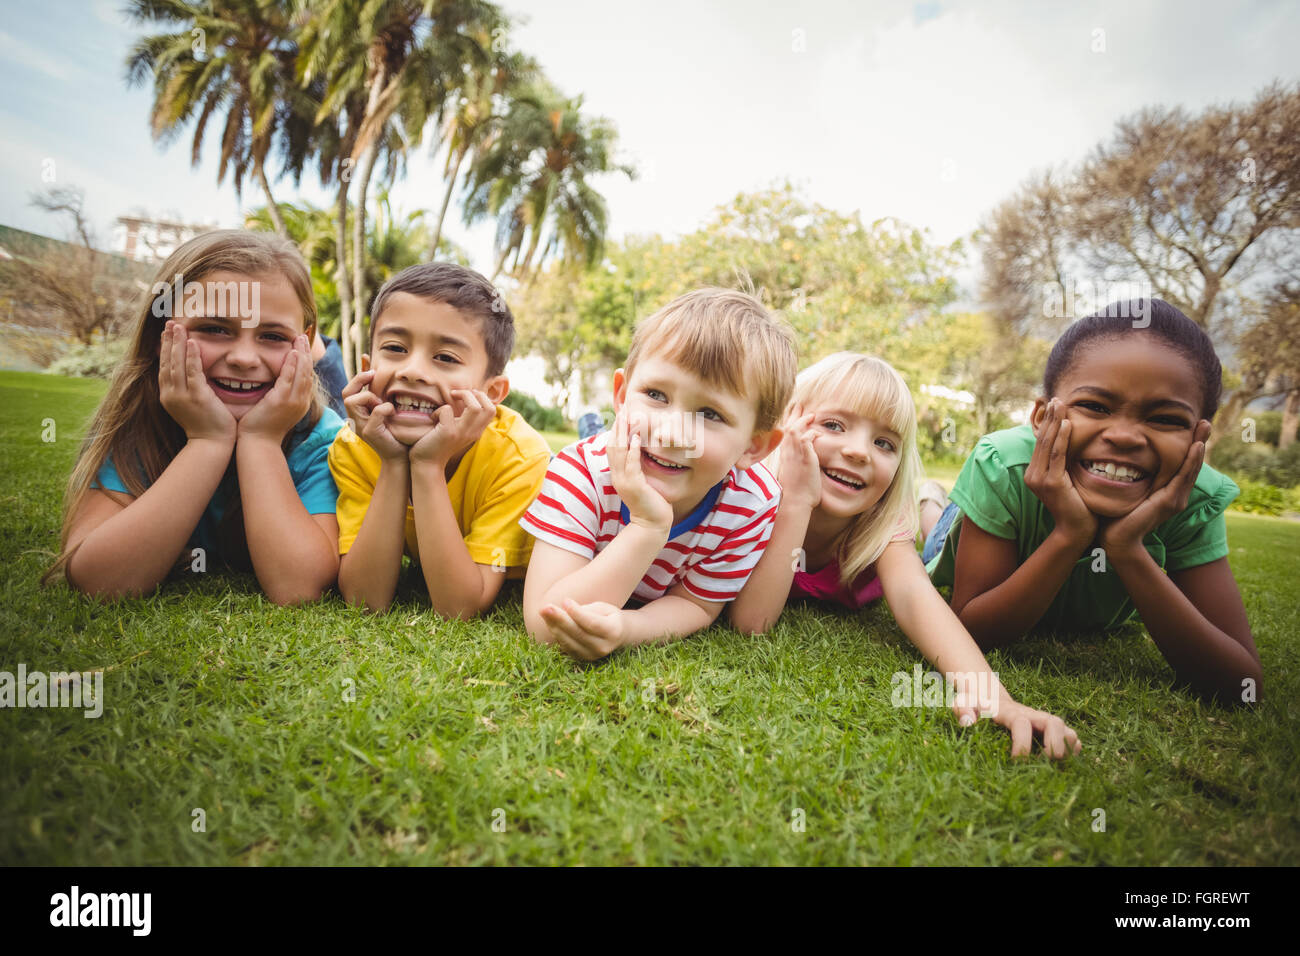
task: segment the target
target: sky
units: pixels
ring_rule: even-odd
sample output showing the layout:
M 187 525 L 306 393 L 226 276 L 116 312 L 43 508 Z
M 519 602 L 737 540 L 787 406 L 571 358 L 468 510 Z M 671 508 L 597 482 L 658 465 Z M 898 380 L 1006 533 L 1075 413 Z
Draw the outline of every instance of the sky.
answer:
M 1109 135 L 1117 120 L 1149 105 L 1182 106 L 1193 112 L 1213 103 L 1244 102 L 1272 80 L 1300 80 L 1300 3 L 1278 2 L 963 2 L 760 2 L 689 0 L 617 3 L 606 0 L 507 0 L 515 46 L 534 56 L 560 88 L 618 125 L 621 160 L 640 169 L 634 182 L 615 175 L 594 180 L 608 201 L 611 237 L 653 232 L 667 237 L 693 231 L 734 195 L 790 180 L 811 200 L 870 221 L 890 215 L 927 230 L 942 243 L 968 234 L 1031 173 L 1048 165 L 1077 162 Z M 152 142 L 148 124 L 152 85 L 128 89 L 123 65 L 133 40 L 147 31 L 125 19 L 121 0 L 0 0 L 0 143 L 0 224 L 63 237 L 65 225 L 29 203 L 48 181 L 81 187 L 101 245 L 108 246 L 117 215 L 144 214 L 226 226 L 240 225 L 240 210 L 263 204 L 261 191 L 246 181 L 242 203 L 230 184 L 215 181 L 219 133 L 210 133 L 198 166 L 190 166 L 191 129 L 168 146 Z M 411 157 L 407 176 L 391 192 L 396 210 L 436 209 L 442 197 L 441 162 L 425 144 Z M 492 226 L 464 227 L 452 214 L 447 229 L 481 271 L 492 271 Z M 328 203 L 333 197 L 306 175 L 299 190 L 287 178 L 272 185 L 278 200 Z

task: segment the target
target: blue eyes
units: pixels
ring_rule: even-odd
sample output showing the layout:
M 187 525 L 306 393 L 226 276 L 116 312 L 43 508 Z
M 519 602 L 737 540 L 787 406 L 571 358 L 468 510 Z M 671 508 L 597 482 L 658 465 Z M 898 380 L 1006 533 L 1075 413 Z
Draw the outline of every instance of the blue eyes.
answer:
M 838 420 L 831 419 L 822 422 L 822 427 L 830 431 L 838 433 L 846 433 L 846 427 Z M 877 438 L 874 443 L 883 450 L 893 453 L 896 449 L 894 443 L 884 438 Z
M 722 423 L 726 423 L 726 419 L 721 413 L 710 407 L 704 407 L 699 411 L 707 420 Z M 662 391 L 651 388 L 643 389 L 643 394 L 652 401 L 667 403 L 667 396 Z

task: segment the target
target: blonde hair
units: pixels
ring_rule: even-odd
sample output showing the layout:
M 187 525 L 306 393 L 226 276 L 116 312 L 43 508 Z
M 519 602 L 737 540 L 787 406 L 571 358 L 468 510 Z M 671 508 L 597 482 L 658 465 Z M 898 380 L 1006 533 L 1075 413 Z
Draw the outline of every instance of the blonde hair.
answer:
M 757 399 L 756 432 L 770 431 L 779 421 L 793 386 L 798 361 L 795 334 L 787 322 L 770 314 L 757 298 L 742 292 L 718 288 L 704 288 L 682 295 L 637 325 L 625 366 L 625 374 L 630 378 L 643 351 L 678 364 L 708 382 L 716 383 L 738 396 L 745 394 L 747 382 Z
M 221 270 L 249 276 L 281 275 L 290 283 L 302 308 L 305 333 L 314 342 L 317 317 L 310 276 L 295 244 L 272 234 L 214 229 L 182 244 L 160 267 L 150 291 L 144 294 L 132 342 L 91 422 L 65 491 L 59 557 L 40 579 L 44 586 L 66 575 L 69 529 L 98 471 L 110 456 L 129 493 L 137 498 L 156 481 L 186 443 L 186 434 L 161 405 L 158 379 L 160 338 L 170 315 L 174 281 L 188 285 Z M 242 525 L 242 510 L 237 499 L 223 516 L 222 528 L 237 565 L 245 565 L 247 548 Z M 317 379 L 306 420 L 314 428 L 328 401 Z M 297 428 L 287 433 L 281 447 L 287 455 Z
M 838 352 L 824 358 L 798 374 L 790 404 L 809 409 L 831 403 L 886 426 L 900 436 L 899 466 L 889 487 L 872 509 L 855 516 L 841 535 L 836 550 L 841 583 L 847 586 L 866 568 L 879 558 L 902 524 L 916 534 L 920 524 L 915 496 L 922 472 L 917 445 L 916 409 L 906 382 L 894 368 L 880 358 L 859 353 Z M 779 452 L 774 452 L 765 462 L 774 473 L 778 473 Z

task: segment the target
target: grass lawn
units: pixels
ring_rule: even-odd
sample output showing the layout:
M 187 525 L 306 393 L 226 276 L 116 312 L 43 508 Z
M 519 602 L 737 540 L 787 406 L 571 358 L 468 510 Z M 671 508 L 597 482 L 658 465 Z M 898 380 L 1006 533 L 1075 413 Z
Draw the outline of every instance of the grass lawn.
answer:
M 989 657 L 1013 695 L 1064 716 L 1085 743 L 1083 755 L 1058 765 L 1038 756 L 1011 762 L 1008 735 L 987 721 L 963 731 L 947 710 L 890 707 L 891 675 L 921 662 L 882 606 L 860 616 L 796 608 L 767 639 L 748 639 L 721 627 L 670 646 L 626 652 L 599 666 L 580 667 L 525 637 L 516 586 L 485 619 L 467 625 L 439 620 L 414 588 L 404 588 L 390 614 L 369 618 L 333 598 L 299 609 L 278 609 L 260 598 L 253 579 L 208 573 L 144 599 L 102 605 L 36 582 L 57 544 L 61 490 L 102 383 L 1 372 L 0 670 L 76 671 L 105 668 L 103 717 L 91 720 L 73 708 L 0 711 L 0 864 L 782 863 L 801 864 L 1287 864 L 1300 850 L 1296 613 L 1300 603 L 1300 523 L 1234 514 L 1228 518 L 1233 563 L 1263 657 L 1267 696 L 1251 709 L 1222 709 L 1170 688 L 1171 671 L 1138 625 L 1105 639 L 1037 639 Z M 46 418 L 55 419 L 56 442 L 40 439 Z

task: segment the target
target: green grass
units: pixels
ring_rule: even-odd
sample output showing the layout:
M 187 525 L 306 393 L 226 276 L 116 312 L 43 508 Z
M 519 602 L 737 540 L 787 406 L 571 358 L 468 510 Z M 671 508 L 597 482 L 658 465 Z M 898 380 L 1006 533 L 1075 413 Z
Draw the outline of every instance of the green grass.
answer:
M 1079 732 L 1086 750 L 1071 762 L 1008 759 L 1008 736 L 988 721 L 963 731 L 946 711 L 890 708 L 890 675 L 920 661 L 882 607 L 859 616 L 795 608 L 767 639 L 747 639 L 720 627 L 674 645 L 622 654 L 600 666 L 580 667 L 526 639 L 516 586 L 485 619 L 467 625 L 439 620 L 409 586 L 387 616 L 365 617 L 334 598 L 300 609 L 278 609 L 260 598 L 252 578 L 203 574 L 149 598 L 102 605 L 35 581 L 57 543 L 58 504 L 81 430 L 103 386 L 32 374 L 0 373 L 2 455 L 0 671 L 106 669 L 102 718 L 67 709 L 0 710 L 0 864 L 746 863 L 911 864 L 1277 864 L 1294 862 L 1299 848 L 1295 612 L 1300 603 L 1300 524 L 1231 514 L 1231 556 L 1263 656 L 1267 695 L 1254 709 L 1222 709 L 1170 688 L 1171 672 L 1138 626 L 1106 639 L 1035 640 L 990 657 L 1017 697 L 1063 715 Z M 45 418 L 55 419 L 57 441 L 40 440 Z M 1094 809 L 1105 810 L 1106 832 L 1093 832 Z M 194 809 L 205 811 L 206 831 L 193 831 Z

